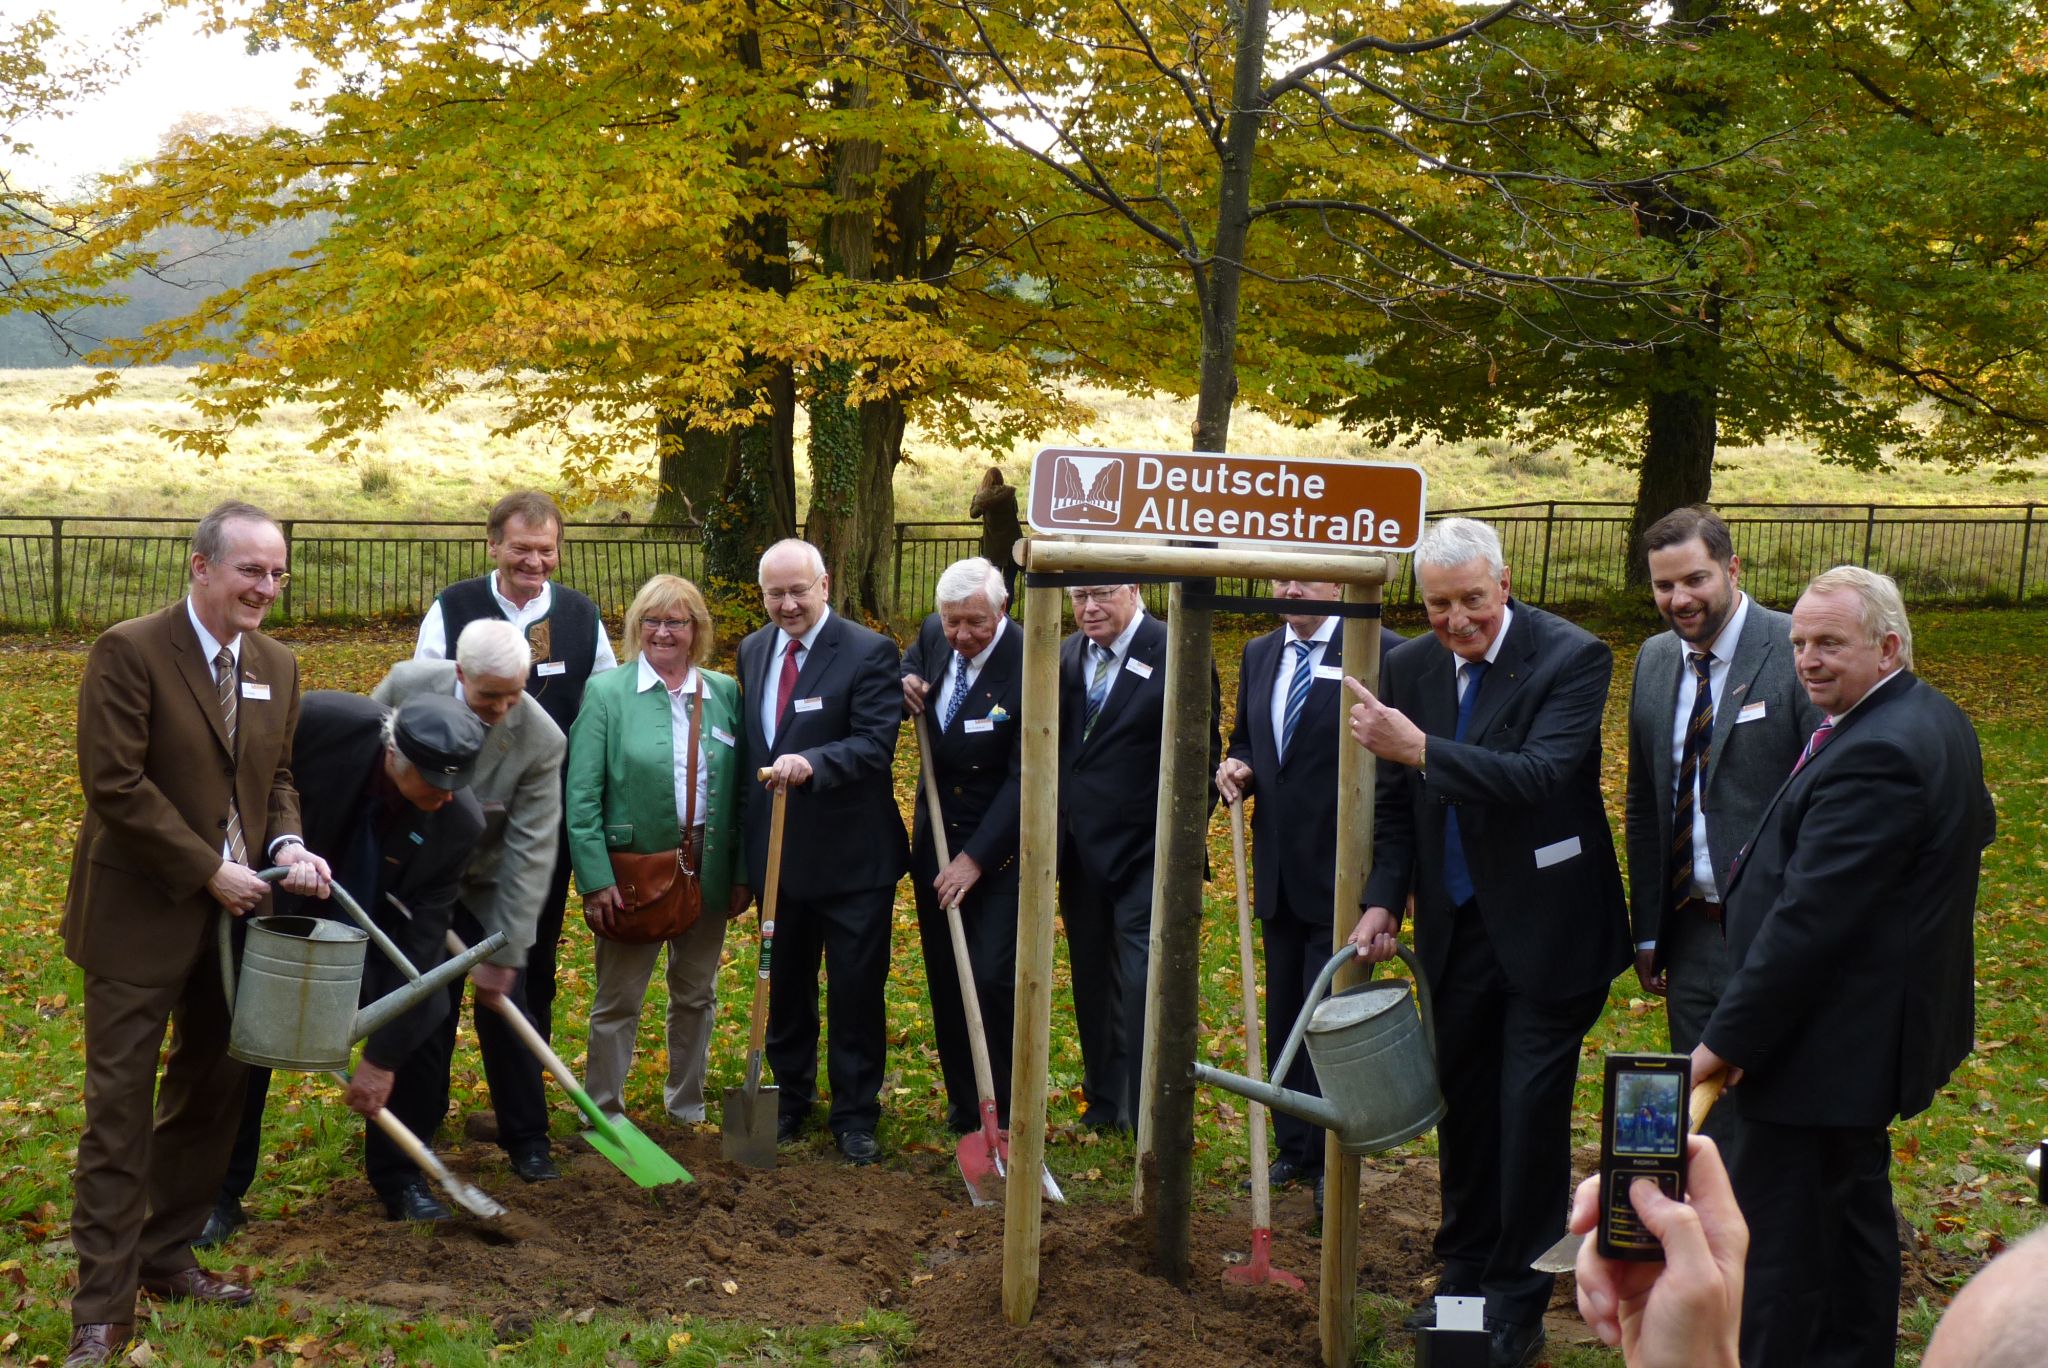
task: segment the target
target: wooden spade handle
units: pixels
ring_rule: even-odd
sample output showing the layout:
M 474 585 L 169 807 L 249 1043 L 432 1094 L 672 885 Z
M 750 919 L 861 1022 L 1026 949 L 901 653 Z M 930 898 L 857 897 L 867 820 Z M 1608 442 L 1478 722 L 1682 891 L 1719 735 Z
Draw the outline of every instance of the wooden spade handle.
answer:
M 945 908 L 962 1001 L 979 1100 L 988 1101 L 994 1098 L 993 1076 L 981 1010 L 959 908 L 956 901 Z M 937 868 L 942 870 L 951 863 L 939 793 L 932 757 L 927 715 L 922 712 L 914 718 L 919 749 L 922 788 L 934 840 Z
M 1252 908 L 1248 889 L 1244 821 L 1241 798 L 1228 804 L 1235 865 L 1240 965 L 1246 1050 L 1245 1073 L 1255 1081 L 1264 1081 L 1264 1062 L 1257 999 L 1257 987 L 1252 940 Z M 1270 1230 L 1270 1185 L 1266 1107 L 1254 1099 L 1249 1104 L 1251 1155 L 1252 1211 L 1254 1230 Z
M 758 1086 L 768 1015 L 768 991 L 786 819 L 787 786 L 777 786 L 773 791 L 769 845 L 765 874 L 766 888 L 762 890 L 760 911 L 761 949 L 751 1013 L 749 1040 L 748 1087 Z M 771 771 L 763 767 L 757 775 L 764 782 L 770 778 Z
M 1694 1085 L 1689 1096 L 1687 1134 L 1697 1133 L 1705 1119 L 1724 1089 L 1727 1073 L 1725 1069 L 1710 1078 Z

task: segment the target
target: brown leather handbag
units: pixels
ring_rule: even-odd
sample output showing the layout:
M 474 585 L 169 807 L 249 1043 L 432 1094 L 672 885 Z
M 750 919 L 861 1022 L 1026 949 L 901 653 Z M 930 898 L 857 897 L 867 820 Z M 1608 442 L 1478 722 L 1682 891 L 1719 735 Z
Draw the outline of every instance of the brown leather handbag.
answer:
M 641 944 L 661 942 L 683 934 L 696 922 L 703 908 L 699 871 L 694 865 L 701 860 L 701 850 L 690 849 L 695 830 L 694 808 L 704 681 L 700 671 L 698 691 L 693 695 L 687 744 L 684 815 L 681 830 L 686 836 L 676 849 L 651 853 L 610 852 L 609 858 L 623 907 L 612 919 L 615 929 L 604 938 L 622 943 Z

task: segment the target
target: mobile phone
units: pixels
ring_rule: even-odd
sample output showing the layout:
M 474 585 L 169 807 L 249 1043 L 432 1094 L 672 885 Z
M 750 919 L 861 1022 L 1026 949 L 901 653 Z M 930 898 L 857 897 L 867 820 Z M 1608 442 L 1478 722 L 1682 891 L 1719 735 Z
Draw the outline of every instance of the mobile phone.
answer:
M 1650 1178 L 1673 1200 L 1683 1200 L 1685 1189 L 1690 1058 L 1679 1054 L 1611 1054 L 1606 1056 L 1600 1176 L 1600 1207 L 1597 1234 L 1599 1254 L 1616 1260 L 1659 1261 L 1664 1257 L 1660 1241 L 1639 1221 L 1628 1192 L 1637 1179 Z

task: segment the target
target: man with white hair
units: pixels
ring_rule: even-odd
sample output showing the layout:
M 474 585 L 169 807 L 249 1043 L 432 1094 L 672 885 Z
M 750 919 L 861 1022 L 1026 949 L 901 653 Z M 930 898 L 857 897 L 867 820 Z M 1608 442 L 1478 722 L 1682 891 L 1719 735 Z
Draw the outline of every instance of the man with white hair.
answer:
M 454 662 L 416 659 L 397 664 L 372 694 L 377 701 L 395 708 L 418 696 L 460 697 L 489 731 L 471 785 L 485 815 L 486 829 L 464 872 L 454 915 L 454 931 L 468 944 L 502 930 L 507 944 L 470 973 L 480 1000 L 504 999 L 525 1013 L 526 961 L 555 871 L 562 806 L 560 774 L 567 747 L 563 732 L 526 688 L 531 664 L 530 641 L 517 625 L 502 619 L 476 619 L 462 630 Z M 529 1183 L 560 1177 L 549 1156 L 548 1123 L 541 1064 L 496 1011 L 478 1009 L 473 1018 L 497 1122 L 497 1140 L 518 1176 Z M 438 1046 L 452 1056 L 462 989 L 459 983 L 450 988 L 451 1009 L 435 1037 Z
M 947 1091 L 949 1128 L 961 1135 L 978 1128 L 978 1096 L 945 905 L 958 902 L 985 1030 L 1001 1033 L 988 1050 L 1000 1125 L 1007 1125 L 1011 1067 L 1008 1026 L 1013 1013 L 1017 910 L 1022 698 L 1022 635 L 1005 615 L 1007 599 L 1002 573 L 987 559 L 975 557 L 955 562 L 940 575 L 934 609 L 902 659 L 905 712 L 925 716 L 949 859 L 941 869 L 927 805 L 920 793 L 912 845 L 911 869 L 936 1040 Z
M 893 763 L 903 709 L 899 651 L 891 640 L 830 610 L 831 575 L 815 546 L 790 538 L 767 548 L 757 572 L 769 623 L 742 640 L 737 652 L 748 756 L 762 758 L 772 773 L 764 784 L 751 786 L 745 820 L 750 886 L 765 893 L 773 790 L 787 789 L 786 821 L 771 972 L 766 1056 L 779 1088 L 778 1141 L 794 1140 L 807 1122 L 815 1097 L 819 1032 L 818 971 L 821 955 L 828 975 L 827 1065 L 832 1097 L 830 1125 L 841 1153 L 852 1164 L 871 1164 L 881 1156 L 876 1139 L 887 1040 L 884 1001 L 895 885 L 907 866 L 907 843 L 893 784 Z
M 1734 970 L 1692 1056 L 1694 1081 L 1725 1073 L 1747 1133 L 1730 1169 L 1736 1198 L 1753 1220 L 1740 1336 L 1744 1366 L 1892 1364 L 1901 1268 L 1889 1176 L 1891 1119 L 1922 1112 L 1974 1045 L 1973 929 L 1981 856 L 1996 827 L 1975 731 L 1955 703 L 1912 673 L 1912 633 L 1893 580 L 1855 565 L 1817 575 L 1795 606 L 1789 628 L 1795 668 L 1811 702 L 1825 714 L 1727 878 L 1725 927 Z
M 1352 735 L 1379 759 L 1373 862 L 1352 942 L 1369 961 L 1391 957 L 1405 902 L 1415 896 L 1415 945 L 1434 998 L 1438 1068 L 1447 1108 L 1439 1133 L 1443 1216 L 1435 1242 L 1441 1294 L 1484 1295 L 1492 1368 L 1521 1368 L 1539 1358 L 1554 1278 L 1529 1266 L 1562 1232 L 1570 1181 L 1571 1107 L 1583 1039 L 1601 1012 L 1611 980 L 1631 962 L 1622 886 L 1600 786 L 1602 718 L 1612 672 L 1612 653 L 1596 636 L 1509 596 L 1509 573 L 1494 529 L 1473 519 L 1445 518 L 1426 531 L 1413 560 L 1431 630 L 1387 654 L 1378 698 L 1353 679 Z M 1433 1324 L 1433 1302 L 1424 1302 L 1409 1324 Z

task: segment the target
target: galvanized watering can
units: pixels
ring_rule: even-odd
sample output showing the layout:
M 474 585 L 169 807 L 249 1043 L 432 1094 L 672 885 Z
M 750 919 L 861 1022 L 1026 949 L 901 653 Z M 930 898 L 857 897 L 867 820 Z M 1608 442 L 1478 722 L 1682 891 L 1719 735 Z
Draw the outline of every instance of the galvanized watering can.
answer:
M 1368 982 L 1322 1001 L 1336 973 L 1355 956 L 1355 949 L 1346 946 L 1322 970 L 1271 1074 L 1284 1078 L 1305 1038 L 1323 1098 L 1318 1098 L 1197 1063 L 1193 1067 L 1194 1078 L 1319 1125 L 1335 1133 L 1345 1154 L 1366 1155 L 1393 1148 L 1433 1128 L 1446 1113 L 1437 1078 L 1433 1015 L 1428 987 L 1417 961 L 1405 946 L 1396 950 L 1413 975 L 1419 1018 L 1407 982 Z
M 233 1009 L 229 1052 L 243 1062 L 296 1071 L 348 1070 L 350 1046 L 457 979 L 504 944 L 503 933 L 496 933 L 423 976 L 338 883 L 331 885 L 331 897 L 357 924 L 357 928 L 313 916 L 291 915 L 249 919 L 239 984 L 234 963 L 230 919 L 219 920 L 219 950 L 224 989 Z M 367 942 L 373 942 L 405 975 L 409 984 L 358 1010 Z M 278 867 L 259 874 L 269 882 L 280 880 L 287 871 Z

